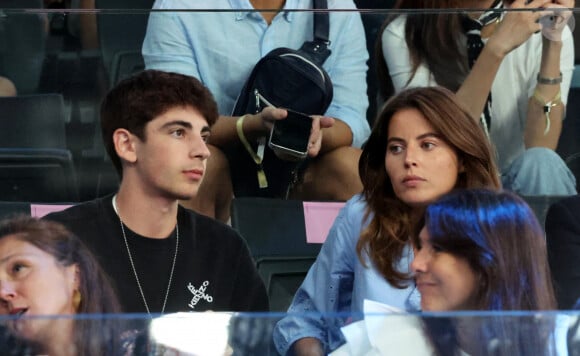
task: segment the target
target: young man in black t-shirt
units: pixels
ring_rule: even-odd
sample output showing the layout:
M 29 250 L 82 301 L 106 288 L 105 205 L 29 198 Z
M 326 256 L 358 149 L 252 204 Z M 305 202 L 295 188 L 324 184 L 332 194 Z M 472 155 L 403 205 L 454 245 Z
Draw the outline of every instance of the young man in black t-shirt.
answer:
M 62 222 L 82 239 L 93 251 L 112 280 L 125 312 L 163 313 L 183 311 L 268 311 L 268 301 L 266 291 L 243 239 L 226 225 L 178 206 L 178 199 L 190 199 L 196 195 L 204 175 L 209 151 L 207 145 L 211 127 L 218 117 L 217 107 L 209 91 L 195 78 L 178 74 L 148 70 L 122 81 L 108 93 L 101 106 L 101 125 L 105 147 L 121 178 L 120 188 L 116 194 L 78 205 L 61 212 L 50 214 L 45 218 Z

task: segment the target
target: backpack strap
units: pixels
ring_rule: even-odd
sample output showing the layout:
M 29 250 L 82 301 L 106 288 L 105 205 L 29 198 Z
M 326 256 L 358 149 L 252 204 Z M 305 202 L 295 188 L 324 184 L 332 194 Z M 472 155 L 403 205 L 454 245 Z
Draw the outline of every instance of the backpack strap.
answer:
M 315 11 L 314 14 L 313 37 L 313 41 L 306 41 L 299 50 L 317 65 L 321 66 L 331 53 L 330 49 L 328 49 L 329 42 L 329 15 L 328 11 Z M 313 0 L 314 10 L 327 10 L 327 0 Z
M 325 11 L 321 12 L 315 11 L 314 14 L 314 41 L 321 41 L 327 44 L 329 43 L 329 13 Z M 327 10 L 327 0 L 313 0 L 314 10 Z

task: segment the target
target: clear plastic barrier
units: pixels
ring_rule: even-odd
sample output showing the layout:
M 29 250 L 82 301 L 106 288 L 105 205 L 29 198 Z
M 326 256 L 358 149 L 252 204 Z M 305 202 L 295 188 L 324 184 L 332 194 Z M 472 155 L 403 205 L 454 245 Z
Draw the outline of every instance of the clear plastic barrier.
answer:
M 117 191 L 119 180 L 102 143 L 99 116 L 100 103 L 108 90 L 121 80 L 146 68 L 142 48 L 151 14 L 162 13 L 168 15 L 194 13 L 200 18 L 221 13 L 235 17 L 247 9 L 223 10 L 219 9 L 152 11 L 152 0 L 119 1 L 56 1 L 0 0 L 0 147 L 0 218 L 16 212 L 31 212 L 30 203 L 67 204 L 90 200 Z M 55 350 L 69 350 L 70 345 L 100 350 L 97 354 L 229 354 L 250 355 L 275 354 L 272 344 L 273 327 L 283 314 L 246 314 L 209 312 L 168 315 L 155 317 L 127 315 L 60 317 L 0 317 L 0 353 L 17 355 L 38 352 L 33 342 L 26 342 L 27 332 L 64 330 L 73 324 L 71 335 L 85 329 L 94 331 L 77 344 L 66 341 L 55 346 Z M 345 331 L 349 342 L 339 351 L 348 354 L 359 347 L 380 348 L 383 340 L 400 341 L 401 351 L 416 355 L 436 347 L 431 340 L 451 340 L 444 347 L 455 347 L 464 352 L 508 350 L 503 354 L 537 354 L 580 355 L 580 314 L 573 312 L 535 312 L 531 313 L 471 313 L 436 315 L 325 315 L 324 318 L 337 318 L 352 326 Z M 377 74 L 384 56 L 378 51 L 384 21 L 392 21 L 394 15 L 417 14 L 443 15 L 439 20 L 443 24 L 459 13 L 478 17 L 482 10 L 474 9 L 426 11 L 391 9 L 395 1 L 355 1 L 359 8 L 333 9 L 330 15 L 350 13 L 360 17 L 362 28 L 358 44 L 363 43 L 368 55 L 366 81 L 359 84 L 368 99 L 368 110 L 352 120 L 365 120 L 371 127 L 381 106 L 398 83 L 384 83 Z M 575 19 L 580 19 L 580 9 L 575 9 L 567 24 L 571 37 L 566 38 L 566 67 L 562 69 L 567 103 L 561 133 L 555 150 L 580 179 L 580 73 L 576 68 L 580 60 L 580 43 Z M 492 120 L 491 136 L 499 135 L 504 143 L 522 142 L 523 129 L 499 128 L 494 132 Z M 506 71 L 500 79 L 501 83 L 528 88 L 520 72 Z M 513 109 L 522 121 L 525 116 L 524 109 L 533 94 L 532 90 Z M 533 208 L 541 219 L 552 199 L 541 197 Z M 208 21 L 207 33 L 221 33 L 224 24 Z M 524 65 L 534 65 L 540 59 L 532 56 L 519 57 Z M 546 28 L 556 24 L 557 16 L 541 20 Z M 388 54 L 401 54 L 401 47 L 395 46 L 382 51 Z M 533 69 L 525 80 L 537 81 L 537 70 Z M 253 12 L 257 16 L 275 15 L 273 11 Z M 224 62 L 229 65 L 235 58 L 234 52 Z M 412 336 L 413 342 L 406 342 L 403 334 Z M 453 340 L 465 339 L 470 342 L 454 344 Z M 404 28 L 400 27 L 399 39 L 404 39 Z M 395 77 L 404 85 L 409 78 Z M 238 93 L 214 93 L 235 97 Z M 443 70 L 440 78 L 449 79 Z M 541 44 L 543 38 L 539 36 L 536 45 Z M 386 92 L 380 88 L 386 84 Z
M 12 167 L 11 171 L 0 176 L 0 199 L 5 201 L 68 202 L 86 201 L 115 191 L 118 185 L 118 178 L 105 152 L 100 135 L 99 120 L 99 105 L 107 90 L 121 79 L 145 68 L 141 50 L 153 1 L 24 1 L 0 0 L 0 76 L 10 80 L 19 96 L 41 95 L 24 104 L 7 102 L 4 97 L 0 102 L 0 141 L 1 171 L 7 171 L 7 167 Z M 366 89 L 369 104 L 366 116 L 356 119 L 367 120 L 371 126 L 384 99 L 379 90 L 384 83 L 376 73 L 380 58 L 375 51 L 382 24 L 393 15 L 409 13 L 443 14 L 453 16 L 458 13 L 476 14 L 476 9 L 414 10 L 393 10 L 394 1 L 355 1 L 359 9 L 336 8 L 331 13 L 358 12 L 365 32 L 360 35 L 360 41 L 365 43 L 369 56 L 366 82 L 357 86 Z M 574 64 L 578 61 L 573 53 L 563 79 L 573 87 L 568 94 L 570 99 L 556 152 L 574 168 L 576 164 L 575 154 L 580 152 L 580 142 L 576 138 L 580 129 L 577 118 L 576 99 L 580 78 L 574 69 Z M 519 141 L 522 131 L 505 127 L 501 135 L 503 141 Z M 195 11 L 200 16 L 228 13 L 234 16 L 242 10 L 209 9 Z M 38 153 L 26 151 L 32 148 L 42 150 L 49 148 L 59 152 L 41 152 L 45 155 L 39 160 Z M 207 31 L 219 32 L 222 24 L 208 23 Z M 569 24 L 570 29 L 576 34 L 574 19 L 580 14 L 576 8 Z M 191 9 L 162 10 L 174 14 L 192 12 Z M 26 162 L 15 169 L 15 155 Z M 505 77 L 505 81 L 524 80 L 515 75 Z M 14 88 L 7 88 L 4 93 L 14 94 Z M 40 140 L 37 136 L 43 136 L 43 144 L 33 144 Z M 399 53 L 401 49 L 393 48 L 390 53 Z M 573 36 L 575 48 L 579 36 Z M 36 122 L 42 115 L 43 125 Z M 18 105 L 30 108 L 24 112 Z M 48 93 L 57 97 L 47 98 Z M 0 79 L 0 93 L 3 86 Z M 518 107 L 526 106 L 524 101 Z
M 82 315 L 75 318 L 61 317 L 38 317 L 0 318 L 0 354 L 17 355 L 43 352 L 29 339 L 51 328 L 60 341 L 53 339 L 52 351 L 60 352 L 83 348 L 82 354 L 88 350 L 100 350 L 100 355 L 258 355 L 277 354 L 272 345 L 272 334 L 277 321 L 285 315 L 280 314 L 226 313 L 211 312 L 199 313 L 192 312 L 150 317 L 142 315 L 114 315 L 100 316 Z M 580 351 L 580 313 L 528 312 L 484 313 L 462 312 L 463 313 L 419 314 L 375 313 L 363 315 L 290 315 L 299 318 L 323 318 L 328 321 L 338 317 L 345 326 L 341 329 L 346 342 L 331 354 L 338 355 L 384 354 L 388 353 L 420 355 L 445 354 L 460 350 L 469 354 L 526 355 L 578 355 Z M 74 324 L 73 334 L 90 329 L 94 333 L 76 342 L 61 338 L 68 322 Z

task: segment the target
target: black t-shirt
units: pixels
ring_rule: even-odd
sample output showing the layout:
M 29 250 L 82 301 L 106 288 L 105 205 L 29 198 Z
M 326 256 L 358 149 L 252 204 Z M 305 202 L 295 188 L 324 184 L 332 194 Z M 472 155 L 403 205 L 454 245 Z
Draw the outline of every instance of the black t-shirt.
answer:
M 164 313 L 184 311 L 267 311 L 269 307 L 265 287 L 256 269 L 245 242 L 235 230 L 213 219 L 195 213 L 180 206 L 178 210 L 179 238 L 178 252 L 170 289 Z M 119 219 L 112 207 L 112 195 L 78 205 L 61 212 L 49 214 L 45 218 L 63 223 L 91 249 L 110 278 L 119 298 L 124 312 L 131 313 L 145 313 L 146 309 L 130 262 Z M 140 236 L 133 232 L 125 225 L 127 239 L 137 274 L 151 313 L 160 313 L 164 301 L 176 247 L 176 230 L 166 239 L 157 239 Z

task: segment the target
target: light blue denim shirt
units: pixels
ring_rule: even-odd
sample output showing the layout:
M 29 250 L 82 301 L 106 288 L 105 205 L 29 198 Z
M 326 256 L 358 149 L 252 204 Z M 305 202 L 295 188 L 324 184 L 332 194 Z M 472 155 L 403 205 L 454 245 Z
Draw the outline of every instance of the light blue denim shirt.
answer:
M 312 40 L 312 13 L 284 11 L 277 14 L 269 26 L 258 12 L 248 12 L 254 9 L 248 0 L 221 0 L 203 1 L 181 0 L 156 0 L 153 9 L 186 9 L 191 11 L 151 12 L 142 51 L 146 68 L 180 73 L 196 77 L 211 91 L 215 98 L 221 115 L 230 115 L 239 93 L 255 64 L 270 51 L 279 47 L 299 49 L 306 40 Z M 334 98 L 325 115 L 339 119 L 349 126 L 353 135 L 353 146 L 360 147 L 369 136 L 370 130 L 366 117 L 368 104 L 366 78 L 368 53 L 366 47 L 365 33 L 359 12 L 354 11 L 330 11 L 330 25 L 329 34 L 331 54 L 323 66 L 333 82 Z M 328 9 L 356 9 L 352 0 L 328 0 Z M 285 9 L 309 9 L 312 5 L 312 0 L 286 0 Z M 221 9 L 226 11 L 203 11 Z
M 359 194 L 349 200 L 336 219 L 316 261 L 311 268 L 301 286 L 298 290 L 288 311 L 290 313 L 353 313 L 353 322 L 362 317 L 364 299 L 369 299 L 390 305 L 404 310 L 415 311 L 420 309 L 420 296 L 413 283 L 403 289 L 398 289 L 390 285 L 373 266 L 372 262 L 366 257 L 365 262 L 368 267 L 362 265 L 356 253 L 356 245 L 362 230 L 368 224 L 363 222 L 366 203 Z M 347 321 L 343 318 L 324 318 L 311 315 L 305 317 L 289 315 L 278 322 L 274 331 L 274 340 L 277 350 L 284 356 L 296 340 L 306 337 L 314 337 L 323 342 L 326 352 L 334 350 L 344 342 L 340 329 Z M 398 265 L 399 271 L 409 271 L 409 264 L 413 257 L 411 248 L 406 248 Z

